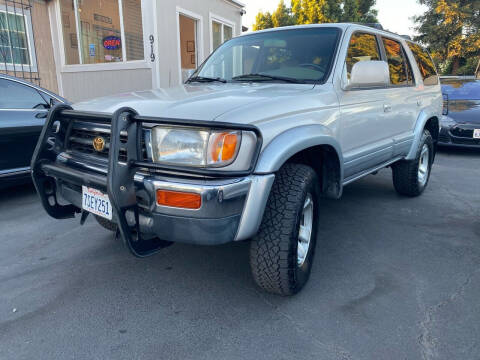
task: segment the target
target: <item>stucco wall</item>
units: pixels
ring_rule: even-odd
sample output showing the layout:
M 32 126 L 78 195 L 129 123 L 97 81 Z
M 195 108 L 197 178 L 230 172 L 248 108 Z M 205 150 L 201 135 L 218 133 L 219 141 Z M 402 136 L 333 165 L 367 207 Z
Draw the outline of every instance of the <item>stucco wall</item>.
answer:
M 152 78 L 150 69 L 133 69 L 125 70 L 103 71 L 94 71 L 70 73 L 62 73 L 63 89 L 64 97 L 72 101 L 79 101 L 103 96 L 138 90 L 146 90 L 152 88 Z
M 180 84 L 180 74 L 179 39 L 177 19 L 177 9 L 184 9 L 188 12 L 194 13 L 201 17 L 201 23 L 198 28 L 201 33 L 198 39 L 199 53 L 199 64 L 209 55 L 211 49 L 210 18 L 211 14 L 217 17 L 225 19 L 234 26 L 234 36 L 241 34 L 241 22 L 240 7 L 232 5 L 228 0 L 157 0 L 154 13 L 153 2 L 145 1 L 143 8 L 152 12 L 145 15 L 144 20 L 147 24 L 151 24 L 151 30 L 144 34 L 144 43 L 147 54 L 150 54 L 150 45 L 148 37 L 152 32 L 155 38 L 155 46 L 158 52 L 154 63 L 150 62 L 149 57 L 135 69 L 131 66 L 124 66 L 120 69 L 114 69 L 103 64 L 97 65 L 89 65 L 88 71 L 81 70 L 83 65 L 62 66 L 62 51 L 58 28 L 58 21 L 51 21 L 55 60 L 58 71 L 59 93 L 73 102 L 129 91 L 150 89 L 156 86 L 156 78 L 152 75 L 157 68 L 161 87 L 171 87 Z M 58 19 L 57 1 L 49 1 L 49 19 Z

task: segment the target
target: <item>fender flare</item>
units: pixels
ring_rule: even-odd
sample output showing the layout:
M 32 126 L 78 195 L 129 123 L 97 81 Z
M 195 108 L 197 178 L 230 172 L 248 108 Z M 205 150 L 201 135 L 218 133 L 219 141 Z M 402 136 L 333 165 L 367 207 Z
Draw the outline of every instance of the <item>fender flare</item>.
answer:
M 328 183 L 335 186 L 325 189 L 325 196 L 333 198 L 338 198 L 342 195 L 344 169 L 343 168 L 343 157 L 340 145 L 334 137 L 329 129 L 322 125 L 313 124 L 311 125 L 305 125 L 290 129 L 277 136 L 265 147 L 261 153 L 256 167 L 255 174 L 270 174 L 278 171 L 285 162 L 294 155 L 306 149 L 316 146 L 327 145 L 333 149 L 338 159 L 338 172 L 336 171 L 335 179 L 332 177 Z M 325 172 L 323 176 L 328 176 Z
M 426 124 L 431 118 L 436 117 L 438 118 L 438 114 L 432 112 L 428 112 L 424 110 L 422 110 L 419 115 L 417 119 L 414 131 L 414 136 L 412 144 L 410 150 L 408 154 L 405 158 L 405 160 L 413 160 L 416 155 L 417 149 L 421 140 L 422 134 Z

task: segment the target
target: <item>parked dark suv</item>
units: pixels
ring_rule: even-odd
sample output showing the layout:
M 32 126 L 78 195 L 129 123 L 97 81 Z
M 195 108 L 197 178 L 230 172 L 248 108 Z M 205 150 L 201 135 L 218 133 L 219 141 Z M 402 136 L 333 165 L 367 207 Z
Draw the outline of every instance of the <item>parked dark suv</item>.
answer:
M 465 147 L 480 147 L 480 79 L 472 79 L 454 77 L 441 79 L 444 104 L 443 115 L 441 121 L 441 130 L 439 138 L 439 144 L 443 145 Z
M 30 181 L 30 162 L 49 109 L 57 103 L 68 103 L 65 99 L 49 91 L 17 78 L 0 74 L 0 188 L 26 180 Z

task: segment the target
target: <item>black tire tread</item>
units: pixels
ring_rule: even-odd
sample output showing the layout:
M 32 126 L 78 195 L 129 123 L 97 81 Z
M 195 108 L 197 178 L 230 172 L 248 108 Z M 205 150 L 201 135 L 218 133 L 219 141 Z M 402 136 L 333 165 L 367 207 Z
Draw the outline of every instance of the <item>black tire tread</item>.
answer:
M 432 144 L 430 147 L 431 152 L 433 149 L 433 139 L 429 131 L 425 129 L 422 135 L 422 137 L 415 159 L 411 160 L 402 160 L 396 163 L 392 167 L 392 173 L 394 188 L 399 194 L 411 197 L 419 196 L 421 194 L 428 183 L 428 179 L 424 187 L 421 187 L 418 181 L 418 165 L 422 147 L 426 143 Z M 431 160 L 433 156 L 431 153 Z
M 305 183 L 317 177 L 314 170 L 307 165 L 286 163 L 278 172 L 270 193 L 259 231 L 252 241 L 250 248 L 250 261 L 251 269 L 255 282 L 266 291 L 282 295 L 291 295 L 298 291 L 295 286 L 296 248 L 292 250 L 292 229 L 297 228 L 298 218 L 297 219 L 298 205 L 305 195 Z
M 117 225 L 113 222 L 96 215 L 95 216 L 96 221 L 97 221 L 101 226 L 107 230 L 114 232 L 118 231 L 117 230 Z

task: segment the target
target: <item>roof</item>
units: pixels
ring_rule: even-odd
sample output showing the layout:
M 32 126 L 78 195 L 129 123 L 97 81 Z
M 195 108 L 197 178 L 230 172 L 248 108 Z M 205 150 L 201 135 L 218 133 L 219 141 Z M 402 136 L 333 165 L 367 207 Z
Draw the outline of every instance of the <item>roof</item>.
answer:
M 238 6 L 239 7 L 244 8 L 246 5 L 243 3 L 239 1 L 235 0 L 224 0 L 226 1 L 234 4 Z
M 58 100 L 65 103 L 69 103 L 68 101 L 57 94 L 50 91 L 37 85 L 23 79 L 5 74 L 1 73 L 0 74 L 0 78 L 17 82 L 27 86 L 35 88 L 37 90 L 41 91 Z
M 326 27 L 333 27 L 338 28 L 344 31 L 351 27 L 355 27 L 356 29 L 368 31 L 373 32 L 389 37 L 394 37 L 400 40 L 407 40 L 411 42 L 415 42 L 414 41 L 407 39 L 403 36 L 396 33 L 391 32 L 387 30 L 381 30 L 375 27 L 368 26 L 368 24 L 348 23 L 324 23 L 320 24 L 315 24 L 297 25 L 281 27 L 273 28 L 251 32 L 246 33 L 239 36 L 246 36 L 264 32 L 277 31 L 299 29 L 303 28 Z

